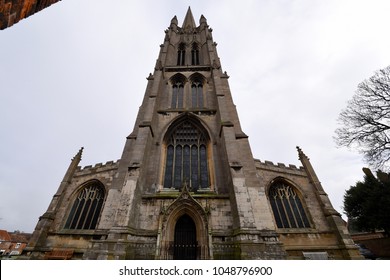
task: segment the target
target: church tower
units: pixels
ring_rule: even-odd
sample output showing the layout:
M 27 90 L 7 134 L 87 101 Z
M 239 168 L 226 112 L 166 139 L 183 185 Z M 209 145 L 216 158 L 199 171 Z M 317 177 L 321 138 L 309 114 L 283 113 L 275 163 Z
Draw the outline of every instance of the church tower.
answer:
M 242 131 L 228 82 L 229 76 L 222 69 L 210 28 L 205 17 L 201 15 L 198 26 L 189 7 L 181 27 L 175 15 L 167 29 L 153 72 L 148 76 L 145 94 L 132 132 L 127 137 L 120 161 L 79 168 L 82 150 L 73 159 L 65 176 L 46 213 L 41 216 L 26 252 L 27 258 L 123 259 L 298 259 L 313 255 L 341 259 L 359 258 L 358 254 L 338 213 L 334 210 L 307 157 L 299 148 L 298 153 L 303 165 L 301 168 L 268 162 L 262 162 L 253 158 L 247 135 Z

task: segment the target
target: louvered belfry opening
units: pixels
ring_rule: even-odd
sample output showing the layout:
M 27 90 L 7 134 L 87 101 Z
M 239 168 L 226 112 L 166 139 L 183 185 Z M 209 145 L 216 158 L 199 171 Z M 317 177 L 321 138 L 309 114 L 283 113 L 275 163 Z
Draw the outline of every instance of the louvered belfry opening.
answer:
M 175 227 L 174 240 L 174 254 L 173 259 L 182 260 L 190 260 L 197 259 L 197 247 L 196 230 L 196 226 L 194 222 L 191 217 L 185 214 L 179 218 L 177 222 Z

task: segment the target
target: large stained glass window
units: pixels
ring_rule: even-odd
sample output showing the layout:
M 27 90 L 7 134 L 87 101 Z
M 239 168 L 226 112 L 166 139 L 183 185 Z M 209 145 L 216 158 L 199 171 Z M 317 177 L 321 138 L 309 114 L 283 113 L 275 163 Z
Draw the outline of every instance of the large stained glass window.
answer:
M 306 228 L 311 226 L 306 215 L 304 208 L 300 199 L 295 189 L 291 186 L 282 181 L 278 181 L 271 185 L 269 192 L 269 198 L 271 206 L 275 219 L 278 228 Z
M 81 189 L 78 194 L 74 202 L 68 217 L 64 228 L 69 229 L 95 229 L 98 221 L 103 204 L 104 200 L 104 188 L 100 183 L 96 182 L 91 182 Z
M 180 189 L 185 181 L 192 190 L 196 190 L 200 188 L 209 188 L 208 158 L 207 153 L 207 137 L 205 131 L 204 133 L 200 127 L 190 120 L 186 120 L 180 123 L 169 132 L 169 136 L 167 139 L 166 158 L 164 182 L 164 188 L 171 188 Z

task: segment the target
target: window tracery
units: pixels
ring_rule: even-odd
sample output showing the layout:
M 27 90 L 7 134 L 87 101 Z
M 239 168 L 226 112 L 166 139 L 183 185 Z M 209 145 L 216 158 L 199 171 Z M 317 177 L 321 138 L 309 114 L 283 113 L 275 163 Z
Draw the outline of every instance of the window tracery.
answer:
M 184 91 L 185 77 L 179 74 L 174 76 L 171 80 L 172 86 L 172 91 L 171 108 L 175 109 L 176 108 L 183 108 L 184 100 Z
M 203 99 L 203 85 L 199 80 L 195 80 L 191 85 L 192 95 L 192 107 L 195 108 L 203 108 L 204 104 Z
M 276 223 L 278 228 L 305 228 L 310 227 L 310 224 L 301 201 L 295 189 L 291 186 L 282 181 L 278 181 L 271 185 L 269 192 L 269 199 Z
M 180 66 L 184 66 L 185 64 L 185 53 L 186 53 L 185 49 L 186 47 L 184 43 L 180 43 L 178 48 L 177 65 Z
M 164 188 L 173 188 L 178 189 L 182 187 L 185 181 L 191 189 L 196 190 L 200 188 L 209 188 L 209 182 L 207 148 L 208 137 L 206 135 L 196 124 L 189 120 L 185 120 L 175 127 L 170 133 L 166 141 L 167 146 L 166 151 L 166 158 L 164 182 Z
M 197 43 L 193 43 L 192 46 L 191 55 L 191 59 L 192 65 L 198 65 L 200 64 L 199 53 L 199 48 Z
M 95 229 L 97 224 L 98 219 L 103 205 L 104 197 L 104 189 L 98 182 L 92 182 L 81 189 L 78 194 L 74 202 L 65 224 L 64 228 L 69 229 Z

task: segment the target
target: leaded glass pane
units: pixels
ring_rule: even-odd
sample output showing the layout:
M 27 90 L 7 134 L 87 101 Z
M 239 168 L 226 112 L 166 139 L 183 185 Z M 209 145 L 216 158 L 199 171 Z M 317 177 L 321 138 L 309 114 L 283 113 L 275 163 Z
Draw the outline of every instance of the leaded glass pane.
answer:
M 283 206 L 282 197 L 280 200 L 280 198 L 276 200 L 276 203 L 279 210 L 280 217 L 282 222 L 283 228 L 288 228 L 289 226 L 288 220 L 286 214 L 286 212 Z
M 296 200 L 296 204 L 300 214 L 302 222 L 303 222 L 303 226 L 306 227 L 310 227 L 310 224 L 303 208 L 301 201 L 300 201 L 298 197 Z
M 176 188 L 180 188 L 182 183 L 182 148 L 179 144 L 176 148 L 175 160 L 174 177 L 174 187 Z
M 191 86 L 192 100 L 192 107 L 195 108 L 202 108 L 203 106 L 203 90 L 202 83 L 198 81 L 194 81 Z
M 208 175 L 207 160 L 206 147 L 203 145 L 201 145 L 200 150 L 200 169 L 201 177 L 200 175 L 201 181 L 201 186 L 202 188 L 206 188 L 209 187 L 208 179 Z
M 276 223 L 279 228 L 299 228 L 310 227 L 310 224 L 308 220 L 304 210 L 301 202 L 296 192 L 292 187 L 281 182 L 278 182 L 270 187 L 269 193 L 269 197 L 271 205 L 272 210 L 275 218 Z
M 179 45 L 178 53 L 178 57 L 177 64 L 178 65 L 180 66 L 185 65 L 185 43 L 184 45 L 183 43 Z
M 183 101 L 184 89 L 183 85 L 180 85 L 178 88 L 177 104 L 177 108 L 183 108 Z
M 172 101 L 171 106 L 172 108 L 176 108 L 177 98 L 178 92 L 178 88 L 175 84 L 172 88 Z
M 77 227 L 81 213 L 85 203 L 85 199 L 81 198 L 79 198 L 78 208 L 77 209 L 72 221 L 71 227 L 69 227 L 73 229 L 77 228 Z
M 190 178 L 190 148 L 187 144 L 185 147 L 184 145 L 183 156 L 183 181 L 186 181 L 188 185 Z
M 96 210 L 97 205 L 98 201 L 96 200 L 92 200 L 91 209 L 91 211 L 89 211 L 87 216 L 86 219 L 85 225 L 85 229 L 90 229 L 92 225 L 91 222 Z
M 199 65 L 199 49 L 197 44 L 195 42 L 192 46 L 191 56 L 192 58 L 192 65 Z
M 296 228 L 297 226 L 295 221 L 294 216 L 290 203 L 290 197 L 286 197 L 286 195 L 283 199 L 284 207 L 285 210 L 288 218 L 289 227 Z
M 199 160 L 198 153 L 198 147 L 195 145 L 194 144 L 191 148 L 191 185 L 193 189 L 198 189 L 199 185 L 199 169 L 198 164 Z
M 84 225 L 88 212 L 90 209 L 91 200 L 88 198 L 87 198 L 84 204 L 83 210 L 79 219 L 79 222 L 76 228 L 79 229 L 83 229 L 84 227 Z
M 103 204 L 104 196 L 104 192 L 102 188 L 98 186 L 91 184 L 81 190 L 75 200 L 65 224 L 65 228 L 70 229 L 95 229 L 99 215 Z
M 209 179 L 207 159 L 207 145 L 206 147 L 207 138 L 205 134 L 195 125 L 187 119 L 175 127 L 166 138 L 168 146 L 167 151 L 164 183 L 164 187 L 168 188 L 172 187 L 171 181 L 173 181 L 173 188 L 181 188 L 186 180 L 191 188 L 195 190 L 201 187 L 205 188 L 209 187 Z
M 199 108 L 203 108 L 204 104 L 203 106 L 203 88 L 201 84 L 200 83 L 197 89 L 198 99 L 198 106 Z
M 174 153 L 174 148 L 171 144 L 167 149 L 167 153 L 165 171 L 164 187 L 169 188 L 170 188 L 173 186 L 172 181 L 173 163 Z
M 197 108 L 198 106 L 198 100 L 197 87 L 194 83 L 191 88 L 192 88 L 192 106 L 193 108 Z
M 274 198 L 270 197 L 270 201 L 271 207 L 273 211 L 276 223 L 278 228 L 282 228 L 283 226 L 280 216 L 280 214 L 277 206 L 276 201 Z

